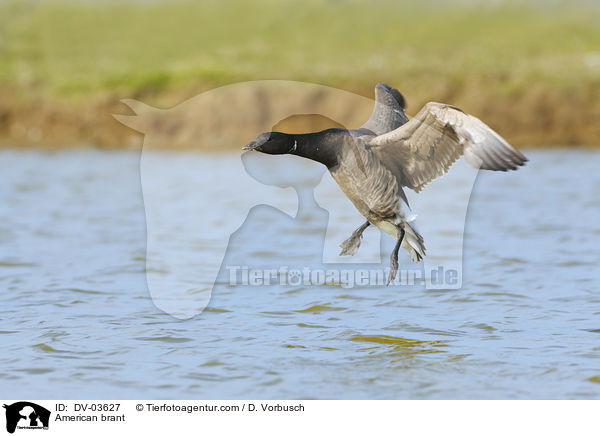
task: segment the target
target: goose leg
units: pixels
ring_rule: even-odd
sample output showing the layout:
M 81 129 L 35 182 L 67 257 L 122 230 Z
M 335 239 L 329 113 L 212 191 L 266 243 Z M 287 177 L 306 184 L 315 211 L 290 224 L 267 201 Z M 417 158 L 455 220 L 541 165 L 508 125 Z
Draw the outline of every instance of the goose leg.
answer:
M 397 273 L 398 267 L 398 252 L 403 240 L 405 233 L 404 229 L 400 227 L 398 238 L 395 246 L 390 257 L 391 262 L 390 265 L 390 272 L 386 286 L 389 285 L 395 278 Z
M 367 221 L 354 231 L 351 236 L 339 245 L 342 249 L 340 256 L 347 255 L 354 255 L 358 249 L 361 243 L 362 234 L 366 228 L 371 224 Z

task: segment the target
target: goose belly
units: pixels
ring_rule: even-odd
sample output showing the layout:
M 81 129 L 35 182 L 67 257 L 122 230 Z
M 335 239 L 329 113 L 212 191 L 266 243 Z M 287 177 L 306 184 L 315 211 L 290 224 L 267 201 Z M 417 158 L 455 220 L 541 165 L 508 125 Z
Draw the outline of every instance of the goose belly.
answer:
M 352 171 L 348 171 L 346 168 L 342 167 L 330 172 L 332 176 L 346 196 L 364 217 L 387 233 L 396 228 L 394 224 L 402 215 L 401 204 L 401 200 L 397 193 L 395 181 L 387 181 L 383 182 L 380 178 L 367 177 Z M 391 234 L 395 237 L 397 230 L 393 230 Z

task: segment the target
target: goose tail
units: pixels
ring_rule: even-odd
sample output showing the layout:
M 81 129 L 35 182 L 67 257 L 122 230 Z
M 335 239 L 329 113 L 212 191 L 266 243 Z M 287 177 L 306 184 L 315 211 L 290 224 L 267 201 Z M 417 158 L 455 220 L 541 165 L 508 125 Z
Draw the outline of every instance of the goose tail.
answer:
M 413 227 L 410 223 L 405 221 L 402 224 L 405 234 L 401 246 L 409 253 L 411 258 L 414 262 L 418 262 L 424 258 L 426 251 L 423 238 Z

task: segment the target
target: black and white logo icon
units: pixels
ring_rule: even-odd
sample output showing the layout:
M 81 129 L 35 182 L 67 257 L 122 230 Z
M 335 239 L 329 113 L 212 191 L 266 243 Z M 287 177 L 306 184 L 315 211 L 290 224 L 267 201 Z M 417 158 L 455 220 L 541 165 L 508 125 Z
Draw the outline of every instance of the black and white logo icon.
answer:
M 16 429 L 48 429 L 50 416 L 51 412 L 43 407 L 31 402 L 22 401 L 7 405 L 2 405 L 6 410 L 6 430 L 10 433 L 14 433 Z

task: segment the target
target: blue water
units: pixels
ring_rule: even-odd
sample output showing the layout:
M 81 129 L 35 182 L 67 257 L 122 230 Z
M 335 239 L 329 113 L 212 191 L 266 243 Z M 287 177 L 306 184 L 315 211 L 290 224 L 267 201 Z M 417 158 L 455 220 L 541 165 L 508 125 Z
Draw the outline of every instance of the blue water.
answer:
M 235 179 L 219 184 L 219 197 L 178 187 L 163 208 L 177 211 L 180 224 L 192 201 L 200 214 L 205 209 L 218 216 L 213 225 L 215 241 L 227 235 L 223 229 L 245 223 L 233 236 L 207 308 L 188 319 L 179 319 L 157 308 L 146 281 L 146 218 L 140 181 L 140 153 L 86 150 L 53 152 L 0 151 L 1 182 L 0 187 L 0 398 L 204 398 L 431 399 L 600 398 L 600 246 L 600 153 L 593 151 L 525 151 L 531 162 L 519 171 L 505 174 L 482 172 L 476 178 L 467 212 L 463 254 L 462 289 L 428 289 L 422 285 L 408 286 L 272 285 L 250 286 L 230 284 L 227 264 L 264 268 L 315 264 L 328 218 L 344 238 L 360 223 L 353 208 L 325 175 L 327 205 L 314 203 L 311 192 L 316 181 L 306 179 L 297 217 L 283 214 L 286 204 L 292 211 L 298 202 L 292 190 L 273 190 L 263 205 L 252 208 L 246 221 L 232 211 L 250 195 L 244 183 Z M 194 225 L 183 234 L 175 225 L 163 227 L 161 238 L 184 247 L 191 274 L 214 259 L 206 239 L 195 241 Z M 185 163 L 204 162 L 200 177 L 218 181 L 220 169 L 239 164 L 240 155 L 163 154 L 160 159 L 177 174 Z M 437 225 L 423 236 L 432 248 L 451 224 L 441 208 L 433 218 Z M 370 256 L 380 248 L 378 230 L 368 229 L 360 251 Z M 436 187 L 419 195 L 435 203 L 453 194 L 451 181 L 444 192 L 442 179 Z M 384 254 L 394 242 L 381 238 Z M 401 268 L 411 262 L 401 253 Z M 269 163 L 262 171 L 277 171 Z M 387 253 L 380 264 L 387 266 Z

